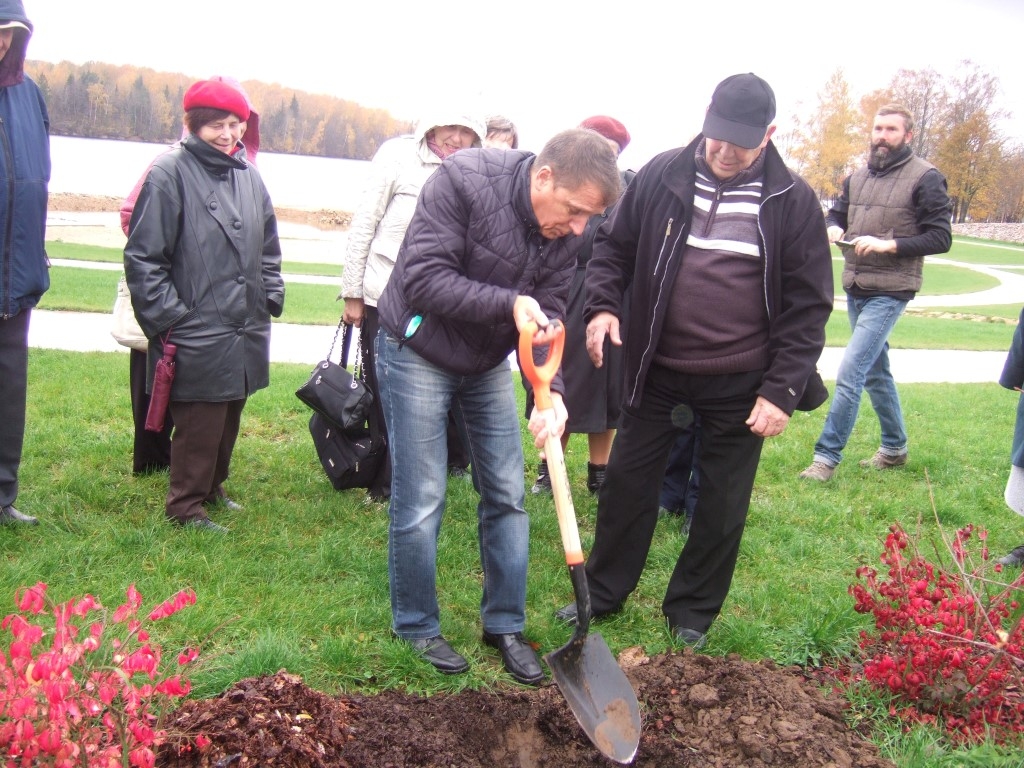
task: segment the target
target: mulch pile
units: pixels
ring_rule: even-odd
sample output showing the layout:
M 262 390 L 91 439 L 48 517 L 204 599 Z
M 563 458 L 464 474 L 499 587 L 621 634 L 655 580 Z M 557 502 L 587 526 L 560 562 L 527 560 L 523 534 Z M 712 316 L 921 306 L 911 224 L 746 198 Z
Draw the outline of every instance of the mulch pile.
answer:
M 582 768 L 614 764 L 591 746 L 554 683 L 535 689 L 511 688 L 497 692 L 468 691 L 425 698 L 391 690 L 374 696 L 351 695 L 333 697 L 310 689 L 297 676 L 283 673 L 244 680 L 216 699 L 187 701 L 172 716 L 168 729 L 182 735 L 204 734 L 213 742 L 203 750 L 180 748 L 181 740 L 164 746 L 156 764 L 165 768 L 268 766 L 279 768 Z M 632 648 L 619 658 L 637 693 L 644 720 L 640 746 L 634 765 L 644 767 L 760 768 L 771 766 L 846 768 L 895 768 L 879 755 L 877 747 L 847 725 L 842 698 L 825 692 L 799 668 L 781 668 L 768 661 L 754 664 L 737 656 L 713 657 L 686 651 L 649 657 Z

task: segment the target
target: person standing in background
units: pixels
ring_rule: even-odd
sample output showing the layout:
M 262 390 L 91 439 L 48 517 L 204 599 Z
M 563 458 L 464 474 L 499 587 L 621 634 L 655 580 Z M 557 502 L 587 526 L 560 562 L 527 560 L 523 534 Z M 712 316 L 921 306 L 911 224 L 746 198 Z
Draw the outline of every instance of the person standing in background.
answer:
M 374 340 L 379 329 L 377 302 L 388 282 L 422 187 L 444 160 L 462 149 L 481 146 L 486 130 L 484 119 L 468 112 L 441 109 L 435 114 L 420 120 L 413 135 L 394 138 L 381 145 L 371 163 L 368 179 L 349 229 L 339 298 L 344 300 L 343 320 L 360 329 L 364 381 L 374 397 L 373 407 L 378 411 L 378 424 L 385 425 L 375 367 Z M 456 476 L 464 474 L 470 463 L 455 416 L 450 413 L 447 431 L 448 439 L 449 473 Z M 368 489 L 369 497 L 380 502 L 390 497 L 391 465 L 389 456 Z
M 170 466 L 171 437 L 173 426 L 173 417 L 168 412 L 162 432 L 146 431 L 145 425 L 149 404 L 149 396 L 146 389 L 147 369 L 147 349 L 130 348 L 129 380 L 134 428 L 133 449 L 133 475 L 164 470 Z M 245 99 L 250 111 L 249 118 L 245 121 L 241 141 L 246 151 L 246 160 L 255 166 L 259 147 L 259 115 L 239 82 L 233 78 L 215 75 L 210 80 L 224 83 L 236 89 Z M 120 221 L 123 232 L 128 236 L 131 216 L 140 191 L 152 165 L 151 163 L 122 203 L 120 210 Z M 175 142 L 167 151 L 179 146 L 181 142 Z M 182 138 L 189 134 L 185 127 Z
M 519 149 L 519 138 L 517 129 L 512 121 L 502 115 L 492 115 L 486 119 L 486 135 L 483 141 L 483 146 L 488 148 L 513 149 Z
M 1004 499 L 1008 507 L 1018 515 L 1024 516 L 1024 391 L 1024 313 L 1022 309 L 999 381 L 1000 385 L 1008 389 L 1018 392 L 1015 425 L 1011 448 L 1011 461 L 1010 472 L 1004 493 Z M 1006 567 L 1019 567 L 1024 565 L 1024 543 L 995 561 Z
M 0 525 L 37 525 L 37 518 L 21 512 L 14 506 L 19 490 L 19 474 L 26 424 L 28 357 L 28 332 L 32 310 L 49 287 L 49 261 L 44 247 L 50 173 L 49 115 L 39 86 L 23 73 L 27 47 L 33 28 L 25 13 L 22 0 L 0 0 L 0 132 L 5 150 L 0 156 L 0 231 L 4 235 L 0 247 L 0 417 Z
M 587 488 L 593 495 L 602 484 L 619 417 L 622 392 L 621 348 L 608 346 L 603 367 L 597 369 L 591 361 L 586 349 L 586 324 L 583 318 L 585 297 L 584 282 L 597 230 L 615 208 L 613 203 L 607 210 L 589 220 L 582 236 L 584 241 L 577 257 L 577 267 L 570 286 L 566 309 L 566 336 L 561 367 L 569 416 L 561 441 L 563 451 L 567 449 L 570 436 L 574 433 L 586 434 L 588 443 Z M 606 140 L 617 157 L 629 144 L 631 137 L 625 126 L 613 117 L 598 115 L 583 120 L 578 127 L 596 132 Z M 545 457 L 541 458 L 538 467 L 538 475 L 531 489 L 532 494 L 552 494 L 551 481 Z M 523 381 L 526 392 L 526 417 L 534 411 L 533 389 L 524 375 Z M 631 170 L 620 171 L 624 190 L 636 173 Z
M 856 422 L 863 391 L 867 391 L 881 428 L 881 446 L 871 458 L 860 461 L 860 466 L 883 470 L 901 466 L 908 461 L 908 442 L 899 395 L 888 362 L 888 338 L 907 305 L 921 288 L 925 255 L 947 253 L 951 246 L 951 205 L 944 176 L 932 164 L 916 156 L 911 147 L 914 125 L 912 113 L 900 104 L 883 105 L 874 118 L 868 164 L 845 179 L 841 195 L 826 217 L 829 242 L 840 243 L 845 262 L 842 277 L 851 332 L 837 375 L 835 391 L 822 431 L 815 445 L 812 463 L 798 477 L 825 483 L 832 478 Z
M 157 158 L 147 175 L 132 214 L 124 253 L 125 271 L 137 319 L 150 343 L 148 360 L 150 393 L 155 367 L 169 341 L 177 346 L 176 372 L 170 394 L 170 408 L 174 421 L 166 516 L 175 523 L 226 534 L 227 529 L 210 520 L 205 507 L 219 505 L 238 513 L 243 508 L 227 496 L 223 484 L 228 476 L 243 409 L 250 394 L 269 385 L 270 318 L 281 316 L 285 296 L 276 218 L 270 197 L 256 168 L 248 163 L 241 139 L 250 111 L 246 100 L 237 89 L 217 80 L 195 82 L 183 95 L 184 123 L 189 132 L 179 147 Z

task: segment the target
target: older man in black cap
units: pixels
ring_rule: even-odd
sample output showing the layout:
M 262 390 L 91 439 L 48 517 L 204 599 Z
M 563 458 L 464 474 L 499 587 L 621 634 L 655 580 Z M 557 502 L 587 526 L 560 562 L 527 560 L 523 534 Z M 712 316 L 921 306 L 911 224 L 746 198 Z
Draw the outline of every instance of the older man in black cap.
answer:
M 782 434 L 794 409 L 816 408 L 827 396 L 815 370 L 833 300 L 831 259 L 822 210 L 812 188 L 785 166 L 772 141 L 776 102 L 770 85 L 753 74 L 737 74 L 719 83 L 707 110 L 702 133 L 688 146 L 663 153 L 643 166 L 596 237 L 586 281 L 587 345 L 593 364 L 602 365 L 606 339 L 616 346 L 624 342 L 625 392 L 622 419 L 599 495 L 595 541 L 586 566 L 595 618 L 618 611 L 640 580 L 658 517 L 659 497 L 667 456 L 677 436 L 697 417 L 701 425 L 700 492 L 690 533 L 668 585 L 662 608 L 674 641 L 700 648 L 729 591 L 764 438 Z M 631 301 L 627 338 L 619 336 L 625 294 Z M 562 620 L 575 621 L 575 604 L 557 612 Z

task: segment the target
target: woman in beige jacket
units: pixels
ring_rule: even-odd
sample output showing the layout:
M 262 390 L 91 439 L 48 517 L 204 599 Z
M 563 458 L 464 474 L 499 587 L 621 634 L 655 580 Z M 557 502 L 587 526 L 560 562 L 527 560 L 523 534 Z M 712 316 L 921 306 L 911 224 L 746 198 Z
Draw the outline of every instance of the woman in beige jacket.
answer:
M 480 146 L 486 133 L 486 123 L 483 117 L 453 110 L 435 114 L 419 121 L 414 134 L 397 137 L 384 143 L 373 158 L 360 202 L 349 229 L 345 261 L 339 298 L 345 300 L 344 321 L 360 328 L 364 377 L 373 394 L 379 425 L 384 425 L 376 378 L 373 342 L 379 328 L 376 304 L 390 276 L 422 186 L 443 160 L 461 149 Z M 462 475 L 470 463 L 453 417 L 449 416 L 449 467 L 452 474 Z M 391 467 L 389 459 L 368 490 L 372 499 L 384 501 L 390 494 Z

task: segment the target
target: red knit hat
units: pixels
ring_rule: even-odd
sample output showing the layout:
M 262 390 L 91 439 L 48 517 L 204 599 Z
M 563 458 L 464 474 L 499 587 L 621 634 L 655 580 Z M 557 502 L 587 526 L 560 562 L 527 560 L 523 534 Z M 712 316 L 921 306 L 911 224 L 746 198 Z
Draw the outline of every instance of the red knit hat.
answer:
M 579 127 L 592 130 L 609 140 L 615 142 L 619 147 L 620 152 L 624 151 L 630 141 L 630 134 L 622 123 L 609 116 L 598 115 L 588 118 L 581 123 Z
M 236 115 L 243 121 L 249 120 L 250 110 L 246 98 L 235 88 L 222 81 L 214 80 L 205 80 L 194 83 L 186 92 L 183 99 L 183 106 L 186 112 L 195 108 L 202 107 L 225 110 Z

